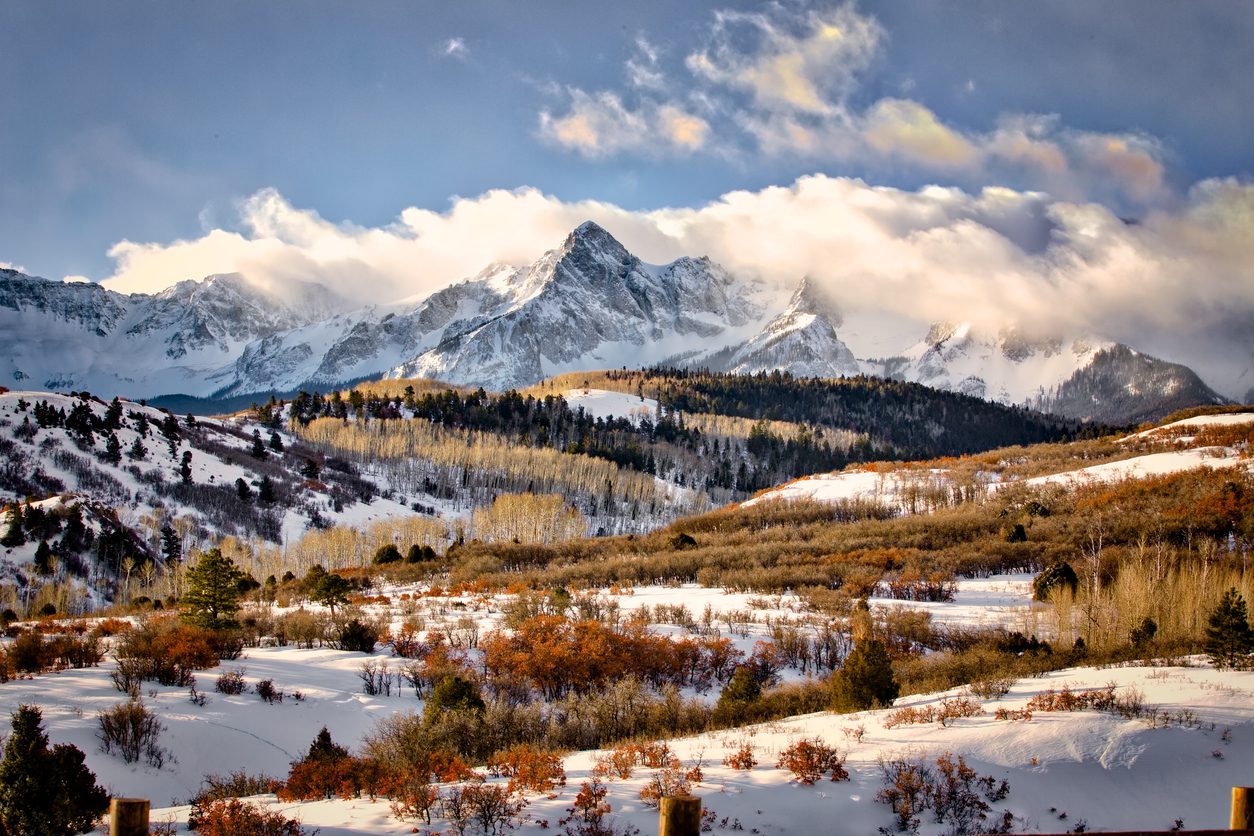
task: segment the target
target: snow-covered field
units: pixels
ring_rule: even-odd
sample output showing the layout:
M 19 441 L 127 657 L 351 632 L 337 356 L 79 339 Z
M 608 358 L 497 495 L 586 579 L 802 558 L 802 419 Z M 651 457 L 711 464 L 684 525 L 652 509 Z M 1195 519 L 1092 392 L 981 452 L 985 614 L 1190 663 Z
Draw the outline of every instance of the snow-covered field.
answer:
M 657 416 L 658 401 L 620 392 L 598 389 L 573 388 L 561 394 L 573 412 L 581 408 L 593 418 L 607 419 L 611 417 L 620 418 L 627 418 L 637 425 L 641 417 L 653 419 Z
M 805 477 L 766 492 L 743 503 L 747 506 L 770 499 L 795 499 L 810 498 L 827 502 L 846 500 L 868 500 L 880 502 L 906 512 L 910 511 L 908 496 L 937 488 L 949 488 L 955 484 L 949 472 L 943 469 L 901 469 L 884 473 L 853 470 Z M 1250 467 L 1250 458 L 1242 458 L 1243 451 L 1228 447 L 1200 447 L 1159 452 L 1023 480 L 1025 485 L 1104 483 L 1184 472 L 1200 467 L 1219 468 Z M 1158 435 L 1165 436 L 1184 427 L 1229 426 L 1254 422 L 1254 412 L 1190 418 L 1132 436 L 1128 440 Z M 979 474 L 986 489 L 992 492 L 1018 481 L 1002 481 L 996 473 Z M 1190 435 L 1175 440 L 1182 448 L 1194 441 Z
M 1178 817 L 1189 829 L 1225 827 L 1230 786 L 1248 784 L 1254 759 L 1254 673 L 1213 670 L 1200 658 L 1183 667 L 1079 668 L 1018 681 L 1001 700 L 979 699 L 984 714 L 946 722 L 884 727 L 887 711 L 848 715 L 821 713 L 739 730 L 712 733 L 669 743 L 686 768 L 699 764 L 705 776 L 693 790 L 715 814 L 714 832 L 772 834 L 829 832 L 838 820 L 840 832 L 873 834 L 893 821 L 889 807 L 874 801 L 881 784 L 879 757 L 960 755 L 981 774 L 1009 782 L 1010 793 L 992 812 L 1011 811 L 1016 832 L 1064 832 L 1083 822 L 1088 830 L 1169 829 Z M 124 699 L 109 679 L 113 663 L 0 684 L 0 712 L 28 703 L 41 705 L 52 742 L 71 742 L 87 753 L 87 764 L 114 795 L 146 797 L 154 803 L 153 821 L 185 821 L 189 808 L 179 806 L 197 789 L 202 775 L 240 770 L 283 777 L 324 724 L 337 742 L 355 748 L 375 721 L 396 711 L 422 710 L 411 691 L 366 697 L 356 672 L 367 656 L 333 650 L 266 647 L 246 650 L 245 658 L 199 674 L 198 689 L 210 696 L 205 706 L 191 703 L 188 690 L 145 683 L 143 699 L 167 727 L 160 741 L 176 758 L 161 769 L 128 764 L 101 751 L 95 735 L 97 712 Z M 715 626 L 745 651 L 766 634 L 765 617 L 802 619 L 800 601 L 792 596 L 734 595 L 713 588 L 642 587 L 614 596 L 624 610 L 683 604 L 699 623 L 708 604 Z M 1030 576 L 1020 574 L 961 582 L 954 603 L 923 605 L 939 623 L 1024 626 L 1030 605 Z M 271 796 L 260 799 L 330 836 L 410 833 L 418 823 L 391 817 L 388 802 L 363 799 L 281 804 Z M 1106 687 L 1113 682 L 1122 696 L 1137 688 L 1145 703 L 1159 707 L 1153 722 L 1091 711 L 1034 714 L 1029 722 L 994 719 L 997 708 L 1019 709 L 1041 691 Z M 800 738 L 817 736 L 846 754 L 851 781 L 802 786 L 775 765 L 780 751 Z M 599 753 L 578 751 L 564 758 L 569 784 L 552 798 L 530 795 L 521 834 L 551 832 L 590 773 Z M 655 770 L 640 768 L 631 779 L 609 781 L 613 814 L 648 835 L 657 828 L 657 816 L 637 795 Z M 423 599 L 429 629 L 467 615 L 485 629 L 500 625 L 500 602 L 465 596 L 459 599 Z M 220 670 L 243 665 L 249 684 L 268 678 L 288 695 L 281 703 L 268 704 L 252 693 L 231 697 L 212 691 Z M 722 758 L 747 744 L 752 747 L 759 765 L 746 773 L 723 765 Z M 902 697 L 896 705 L 927 706 L 962 692 Z M 924 813 L 921 833 L 938 834 L 945 830 Z M 382 645 L 373 657 L 384 661 L 389 653 Z M 395 603 L 402 589 L 385 589 Z M 903 605 L 876 599 L 873 605 Z

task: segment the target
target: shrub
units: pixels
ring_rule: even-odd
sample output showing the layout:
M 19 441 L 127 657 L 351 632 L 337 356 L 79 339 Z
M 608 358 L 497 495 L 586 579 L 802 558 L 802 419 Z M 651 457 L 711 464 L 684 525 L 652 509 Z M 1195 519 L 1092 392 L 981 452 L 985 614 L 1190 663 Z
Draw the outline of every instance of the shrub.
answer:
M 278 812 L 266 810 L 255 804 L 243 802 L 236 798 L 229 798 L 210 802 L 201 812 L 193 826 L 189 816 L 189 827 L 201 836 L 304 836 L 305 832 L 297 820 L 287 818 Z
M 125 679 L 152 680 L 167 686 L 187 687 L 194 679 L 192 671 L 213 668 L 221 661 L 220 637 L 211 631 L 168 619 L 150 620 L 136 629 L 124 632 L 115 652 L 119 668 L 127 667 Z
M 382 695 L 391 696 L 394 675 L 386 661 L 380 660 L 370 660 L 362 663 L 357 673 L 363 684 L 363 692 L 367 695 Z M 396 680 L 399 690 L 399 674 Z
M 646 806 L 655 809 L 659 808 L 661 797 L 690 795 L 691 784 L 686 774 L 677 766 L 667 766 L 653 773 L 637 795 Z
M 384 565 L 401 562 L 403 558 L 395 544 L 388 544 L 379 548 L 374 555 L 373 561 L 374 565 Z
M 248 689 L 244 677 L 247 668 L 237 667 L 226 671 L 217 678 L 215 688 L 218 692 L 229 695 L 241 695 Z
M 744 744 L 735 752 L 724 757 L 723 764 L 737 770 L 747 771 L 752 769 L 757 763 L 752 746 L 748 744 Z
M 507 750 L 494 753 L 488 761 L 488 770 L 494 777 L 508 777 L 510 791 L 525 790 L 544 794 L 557 787 L 566 787 L 566 775 L 562 759 L 559 755 L 536 749 L 528 744 L 520 744 Z
M 52 659 L 51 649 L 45 641 L 42 635 L 34 631 L 21 634 L 8 650 L 9 663 L 17 673 L 40 674 L 46 671 L 51 667 Z
M 283 783 L 266 775 L 249 776 L 242 769 L 225 775 L 211 774 L 202 777 L 202 786 L 190 800 L 189 827 L 194 830 L 205 811 L 212 803 L 233 798 L 243 798 L 273 792 Z
M 826 746 L 820 737 L 802 738 L 781 752 L 777 768 L 788 768 L 803 785 L 811 785 L 820 779 L 825 773 L 830 772 L 832 781 L 849 780 L 849 774 L 844 768 L 845 756 L 841 756 L 835 748 Z
M 470 818 L 485 836 L 499 836 L 507 830 L 513 829 L 517 825 L 519 814 L 527 805 L 526 800 L 516 796 L 513 790 L 497 784 L 473 783 L 464 787 L 462 791 L 462 802 L 468 809 Z
M 382 631 L 378 625 L 370 622 L 364 622 L 358 619 L 352 619 L 339 628 L 337 641 L 341 650 L 352 652 L 372 653 Z
M 118 703 L 111 709 L 98 712 L 99 735 L 105 752 L 111 754 L 116 750 L 126 763 L 137 763 L 141 758 L 159 770 L 170 755 L 158 742 L 161 732 L 166 729 L 160 722 L 156 714 L 150 711 L 138 700 L 132 700 L 126 703 Z
M 272 679 L 263 679 L 256 684 L 255 690 L 259 697 L 270 704 L 277 702 L 282 703 L 283 699 L 285 695 L 283 691 L 275 688 Z
M 988 832 L 976 823 L 985 821 L 991 808 L 988 802 L 1003 800 L 1010 790 L 1005 780 L 999 783 L 991 776 L 979 777 L 975 770 L 967 765 L 961 755 L 955 756 L 948 752 L 935 760 L 933 769 L 923 756 L 901 756 L 879 759 L 884 785 L 875 799 L 892 807 L 898 831 L 917 832 L 920 822 L 918 814 L 930 807 L 937 823 L 948 823 L 950 835 Z M 1002 818 L 1001 826 L 990 832 L 1007 832 L 1011 816 L 1007 813 Z
M 392 814 L 402 821 L 406 818 L 420 819 L 429 826 L 431 822 L 431 813 L 439 800 L 439 790 L 430 783 L 429 774 L 424 771 L 411 769 L 400 772 L 394 772 L 387 786 L 386 794 L 390 800 Z

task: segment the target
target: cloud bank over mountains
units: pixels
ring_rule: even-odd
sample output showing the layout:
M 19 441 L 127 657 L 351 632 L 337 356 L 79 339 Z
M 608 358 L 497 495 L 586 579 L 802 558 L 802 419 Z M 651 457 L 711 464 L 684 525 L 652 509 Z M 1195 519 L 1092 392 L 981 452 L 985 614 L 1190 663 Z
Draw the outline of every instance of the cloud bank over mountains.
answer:
M 104 285 L 119 292 L 155 292 L 180 280 L 233 271 L 278 294 L 293 281 L 316 281 L 363 305 L 421 297 L 494 263 L 525 264 L 558 244 L 577 224 L 594 219 L 649 263 L 665 263 L 684 255 L 707 255 L 742 276 L 759 278 L 784 292 L 808 275 L 843 309 L 880 311 L 924 323 L 945 319 L 972 322 L 992 331 L 1011 325 L 1046 335 L 1097 333 L 1195 367 L 1215 387 L 1235 398 L 1249 390 L 1254 317 L 1254 187 L 1234 180 L 1209 180 L 1194 187 L 1180 207 L 1150 211 L 1138 222 L 1127 222 L 1100 204 L 1058 201 L 1042 193 L 989 188 L 973 194 L 954 188 L 930 187 L 915 191 L 870 186 L 859 180 L 818 175 L 755 192 L 733 192 L 701 208 L 632 211 L 598 201 L 565 202 L 532 189 L 497 191 L 457 201 L 446 214 L 410 207 L 392 224 L 374 229 L 328 222 L 314 211 L 294 207 L 273 189 L 260 192 L 241 204 L 238 231 L 214 229 L 198 239 L 163 244 L 122 242 L 110 250 L 118 271 Z

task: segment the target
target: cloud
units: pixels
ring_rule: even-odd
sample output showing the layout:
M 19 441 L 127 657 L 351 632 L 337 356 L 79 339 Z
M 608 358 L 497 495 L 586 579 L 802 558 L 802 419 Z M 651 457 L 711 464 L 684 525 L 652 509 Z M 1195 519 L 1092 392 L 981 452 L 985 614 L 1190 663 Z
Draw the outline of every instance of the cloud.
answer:
M 647 262 L 664 263 L 684 255 L 708 255 L 740 276 L 761 278 L 784 298 L 803 274 L 822 284 L 846 311 L 878 312 L 924 324 L 941 319 L 969 320 L 989 329 L 1025 324 L 1053 336 L 1100 335 L 1191 365 L 1222 391 L 1237 397 L 1253 384 L 1250 352 L 1254 310 L 1254 186 L 1230 180 L 1207 181 L 1194 188 L 1180 208 L 1151 211 L 1139 224 L 1129 224 L 1099 204 L 1061 201 L 1042 193 L 990 187 L 974 193 L 934 186 L 914 191 L 869 186 L 860 180 L 819 176 L 803 177 L 790 186 L 732 192 L 701 208 L 630 211 L 601 201 L 564 202 L 535 190 L 499 191 L 456 201 L 447 213 L 409 207 L 389 226 L 369 228 L 329 223 L 310 210 L 294 208 L 274 191 L 263 191 L 240 205 L 240 232 L 214 230 L 199 239 L 162 244 L 122 242 L 110 252 L 119 264 L 110 288 L 152 292 L 179 280 L 235 270 L 279 294 L 295 280 L 321 282 L 362 305 L 424 296 L 493 262 L 525 264 L 558 245 L 576 225 L 590 218 L 604 226 Z
M 451 38 L 444 43 L 442 47 L 441 52 L 444 56 L 458 58 L 465 58 L 468 54 L 468 48 L 462 38 Z
M 710 125 L 706 120 L 674 102 L 660 103 L 646 100 L 633 109 L 626 106 L 617 94 L 606 91 L 591 95 L 577 88 L 570 91 L 571 106 L 563 116 L 554 116 L 546 111 L 541 114 L 540 134 L 554 143 L 591 158 L 606 157 L 622 152 L 628 152 L 649 156 L 689 153 L 701 149 L 710 137 Z
M 777 9 L 774 14 L 716 13 L 711 35 L 712 45 L 688 56 L 687 65 L 696 77 L 746 90 L 759 107 L 769 110 L 796 110 L 827 115 L 841 108 L 845 97 L 855 88 L 857 74 L 866 69 L 878 51 L 886 33 L 872 17 L 859 15 L 850 4 L 822 12 L 813 10 L 802 15 L 785 14 Z
M 676 152 L 800 159 L 860 166 L 866 174 L 909 174 L 978 189 L 990 182 L 1048 191 L 1069 200 L 1095 199 L 1137 211 L 1177 198 L 1167 184 L 1166 154 L 1160 141 L 1138 132 L 1091 132 L 1064 126 L 1056 115 L 1006 113 L 991 131 L 974 130 L 948 123 L 922 102 L 889 96 L 859 107 L 852 103 L 881 53 L 888 34 L 873 16 L 861 14 L 853 4 L 800 11 L 778 4 L 756 13 L 716 12 L 703 44 L 686 55 L 686 79 L 668 79 L 662 72 L 659 53 L 643 37 L 625 67 L 629 85 L 640 94 L 632 106 L 616 91 L 567 90 L 565 108 L 541 114 L 541 135 L 552 144 L 598 160 L 624 154 L 655 157 Z

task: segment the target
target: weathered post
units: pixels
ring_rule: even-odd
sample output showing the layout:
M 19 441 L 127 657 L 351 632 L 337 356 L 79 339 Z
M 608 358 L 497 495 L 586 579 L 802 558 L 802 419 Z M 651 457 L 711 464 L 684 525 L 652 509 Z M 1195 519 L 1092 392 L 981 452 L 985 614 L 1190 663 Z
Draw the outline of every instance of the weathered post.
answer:
M 148 799 L 112 798 L 110 809 L 110 836 L 149 836 L 149 812 L 150 804 Z
M 1244 787 L 1233 787 L 1232 792 L 1231 819 L 1230 830 L 1254 830 L 1254 788 Z
M 701 799 L 695 796 L 677 796 L 673 797 L 661 797 L 660 802 L 660 813 L 659 836 L 700 836 Z

